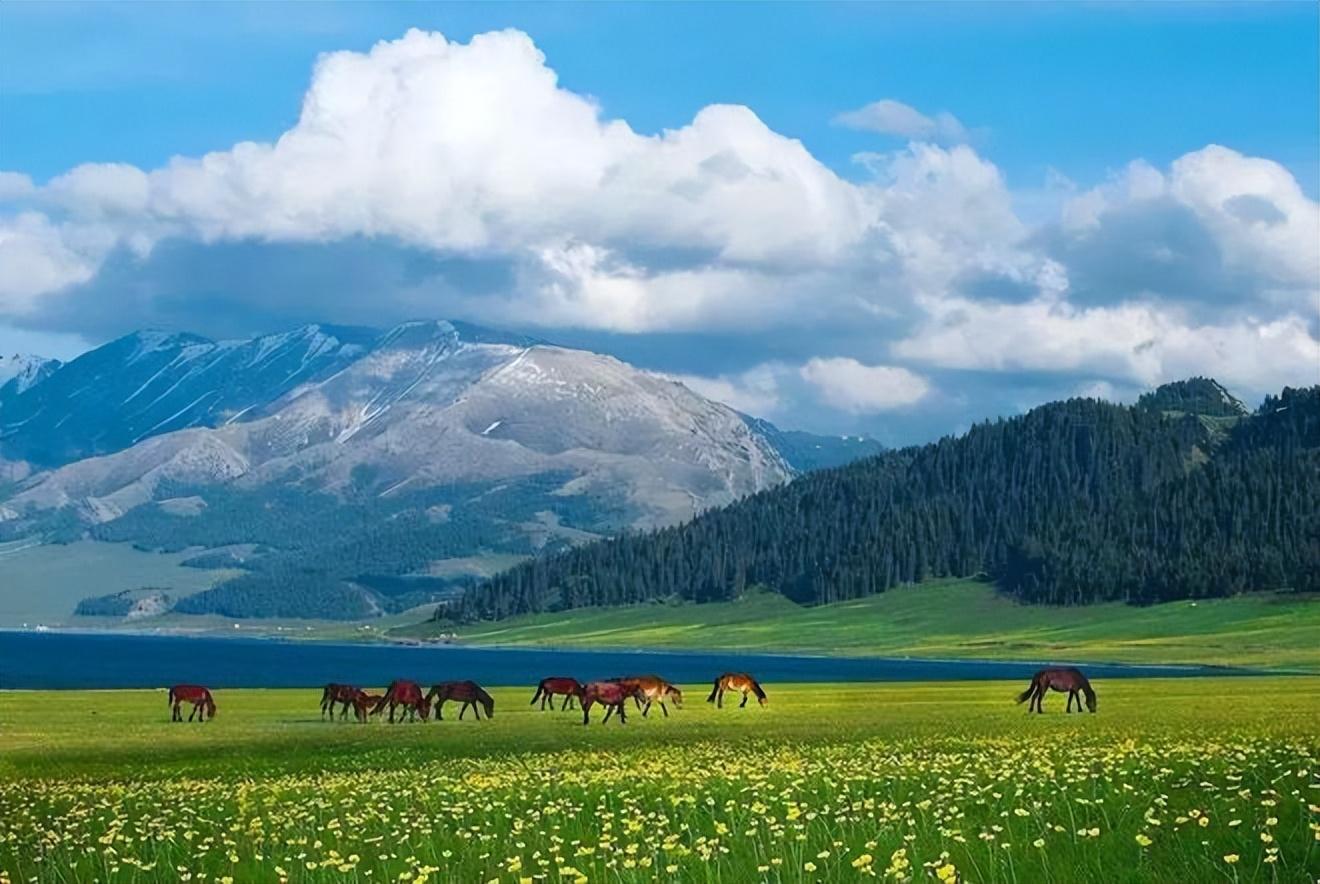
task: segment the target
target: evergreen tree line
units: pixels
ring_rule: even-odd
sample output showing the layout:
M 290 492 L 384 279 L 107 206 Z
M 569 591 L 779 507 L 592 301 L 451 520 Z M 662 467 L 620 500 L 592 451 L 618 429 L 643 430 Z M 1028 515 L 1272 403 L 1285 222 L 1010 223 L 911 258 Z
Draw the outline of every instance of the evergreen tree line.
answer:
M 814 473 L 666 530 L 624 536 L 529 561 L 491 579 L 437 610 L 437 618 L 496 619 L 523 613 L 674 598 L 701 602 L 733 599 L 750 586 L 767 587 L 803 604 L 821 604 L 864 596 L 932 577 L 988 575 L 1005 591 L 1031 603 L 1080 604 L 1111 600 L 1144 603 L 1274 589 L 1320 591 L 1320 387 L 1289 389 L 1267 400 L 1254 415 L 1232 414 L 1217 397 L 1193 396 L 1180 384 L 1170 411 L 1165 397 L 1150 396 L 1134 407 L 1081 398 L 1043 406 L 1019 417 L 978 425 L 961 437 L 889 452 L 840 468 Z M 1207 398 L 1218 403 L 1208 414 L 1181 410 Z

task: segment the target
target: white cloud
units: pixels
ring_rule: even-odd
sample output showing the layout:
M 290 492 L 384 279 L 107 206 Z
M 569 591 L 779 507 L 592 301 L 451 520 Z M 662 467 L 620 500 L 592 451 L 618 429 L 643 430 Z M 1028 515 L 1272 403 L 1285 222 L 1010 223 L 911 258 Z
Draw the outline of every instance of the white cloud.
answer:
M 39 212 L 25 212 L 9 218 L 0 217 L 0 314 L 21 315 L 31 311 L 41 296 L 90 279 L 94 273 L 105 243 L 94 231 L 72 228 L 60 229 Z
M 1300 316 L 1292 315 L 1269 321 L 1243 320 L 1221 325 L 1194 324 L 1174 311 L 1139 303 L 1081 309 L 1065 303 L 1043 300 L 1020 304 L 986 304 L 962 300 L 940 303 L 928 322 L 893 347 L 895 356 L 936 366 L 977 371 L 1031 371 L 1098 374 L 1151 385 L 1199 374 L 1210 374 L 1230 385 L 1261 392 L 1291 384 L 1320 382 L 1320 345 Z
M 332 244 L 360 238 L 499 266 L 509 278 L 469 291 L 440 272 L 396 273 L 398 290 L 370 292 L 381 313 L 452 315 L 491 323 L 603 329 L 625 333 L 712 330 L 820 335 L 818 352 L 849 353 L 862 359 L 824 358 L 691 382 L 755 414 L 786 409 L 811 389 L 840 412 L 867 414 L 920 401 L 929 382 L 892 361 L 992 372 L 1029 370 L 1064 375 L 1069 386 L 1082 379 L 1144 384 L 1192 373 L 1216 374 L 1255 391 L 1314 378 L 1317 344 L 1310 321 L 1320 306 L 1320 208 L 1279 164 L 1210 145 L 1159 169 L 1141 160 L 1089 191 L 1049 181 L 1034 224 L 1023 223 L 1001 170 L 966 143 L 966 130 L 951 114 L 928 115 L 889 99 L 840 116 L 839 123 L 912 138 L 903 150 L 856 157 L 872 174 L 860 184 L 840 178 L 795 140 L 771 130 L 747 107 L 718 105 L 700 109 L 688 125 L 654 134 L 639 133 L 583 95 L 566 90 L 528 35 L 515 31 L 481 34 L 466 44 L 412 30 L 367 52 L 330 52 L 318 61 L 297 122 L 272 143 L 245 142 L 201 157 L 177 157 L 154 171 L 120 164 L 83 164 L 39 187 L 17 172 L 0 177 L 0 315 L 33 325 L 48 299 L 76 321 L 79 298 L 96 298 L 97 269 L 120 248 L 148 261 L 163 240 Z M 135 286 L 124 306 L 124 324 L 160 290 L 176 291 L 177 268 L 158 286 Z M 115 260 L 116 272 L 131 278 L 139 264 Z M 236 294 L 234 310 L 259 309 Z
M 1170 264 L 1182 257 L 1178 250 L 1202 235 L 1213 246 L 1214 254 L 1191 256 L 1207 272 L 1216 272 L 1233 281 L 1240 300 L 1254 296 L 1297 309 L 1314 309 L 1320 298 L 1320 204 L 1306 196 L 1291 173 L 1271 160 L 1246 156 L 1216 144 L 1178 157 L 1165 173 L 1138 159 L 1106 183 L 1076 196 L 1064 204 L 1060 221 L 1069 243 L 1082 246 L 1106 236 L 1138 258 Z M 1163 221 L 1152 230 L 1137 228 L 1141 218 L 1166 210 L 1169 205 L 1188 213 L 1188 221 L 1181 225 Z M 1204 298 L 1206 292 L 1196 290 L 1181 292 L 1161 290 L 1159 275 L 1154 273 L 1150 290 L 1162 295 Z M 1140 294 L 1129 291 L 1109 293 L 1119 298 Z M 1218 268 L 1203 267 L 1214 260 Z
M 671 376 L 702 396 L 725 404 L 743 413 L 758 417 L 772 417 L 780 410 L 785 392 L 781 389 L 782 377 L 792 369 L 780 363 L 763 363 L 741 373 L 711 377 L 689 374 L 677 374 Z
M 933 116 L 928 116 L 909 105 L 893 99 L 882 99 L 852 111 L 842 113 L 835 117 L 836 123 L 850 128 L 898 136 L 914 140 L 954 143 L 967 140 L 968 132 L 958 119 L 950 113 L 942 111 Z
M 864 364 L 854 359 L 845 357 L 819 358 L 810 359 L 800 370 L 801 376 L 819 392 L 830 405 L 837 409 L 855 414 L 875 413 L 910 405 L 924 398 L 932 389 L 926 379 L 902 367 Z
M 35 186 L 29 176 L 16 172 L 0 170 L 0 202 L 7 201 L 16 201 L 31 196 L 35 191 Z

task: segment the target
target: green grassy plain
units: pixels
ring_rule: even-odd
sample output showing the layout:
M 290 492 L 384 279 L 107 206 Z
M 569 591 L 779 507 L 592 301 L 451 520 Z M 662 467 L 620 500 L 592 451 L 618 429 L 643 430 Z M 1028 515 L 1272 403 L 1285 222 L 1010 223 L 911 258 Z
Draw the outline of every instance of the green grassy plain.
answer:
M 223 570 L 203 570 L 183 566 L 179 563 L 197 553 L 193 551 L 174 553 L 155 553 L 138 550 L 128 544 L 83 540 L 68 544 L 50 544 L 21 539 L 0 546 L 0 628 L 40 624 L 53 625 L 71 623 L 78 602 L 85 598 L 148 586 L 165 588 L 176 599 L 204 590 L 238 572 Z
M 0 693 L 0 879 L 19 881 L 375 881 L 547 882 L 940 880 L 978 882 L 1313 881 L 1320 872 L 1320 677 L 1097 681 L 1099 714 L 1064 716 L 1062 696 L 1052 695 L 1043 717 L 1011 702 L 1021 683 L 768 685 L 769 706 L 716 709 L 704 702 L 707 686 L 686 686 L 686 704 L 669 717 L 630 715 L 627 724 L 583 727 L 579 712 L 539 712 L 528 705 L 530 689 L 497 689 L 495 719 L 400 725 L 322 723 L 312 690 L 218 690 L 219 716 L 205 725 L 169 724 L 164 692 Z
M 1320 672 L 1320 599 L 1269 593 L 1140 607 L 1109 603 L 1078 608 L 1021 605 L 996 593 L 989 585 L 969 580 L 947 580 L 900 588 L 865 599 L 816 607 L 801 607 L 774 593 L 756 593 L 731 603 L 671 605 L 657 604 L 618 608 L 584 609 L 457 627 L 460 640 L 480 644 L 768 651 L 863 655 L 1056 660 L 1240 666 Z M 456 629 L 453 625 L 424 623 L 393 630 L 393 636 L 420 638 Z

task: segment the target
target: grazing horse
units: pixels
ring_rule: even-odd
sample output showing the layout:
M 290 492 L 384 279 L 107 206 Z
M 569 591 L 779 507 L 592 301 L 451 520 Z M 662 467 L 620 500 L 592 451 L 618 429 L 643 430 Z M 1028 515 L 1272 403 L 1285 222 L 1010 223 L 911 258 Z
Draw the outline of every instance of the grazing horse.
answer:
M 572 677 L 548 677 L 541 680 L 531 701 L 531 705 L 535 705 L 539 699 L 541 703 L 541 711 L 545 711 L 548 700 L 553 710 L 553 696 L 563 694 L 564 698 L 560 708 L 560 712 L 573 707 L 575 697 L 579 697 L 583 689 L 582 684 Z
M 608 708 L 602 723 L 606 723 L 611 715 L 617 712 L 621 724 L 626 724 L 626 700 L 639 694 L 638 688 L 611 681 L 588 683 L 583 689 L 580 698 L 585 726 L 589 724 L 589 711 L 592 705 L 598 703 Z
M 643 708 L 643 717 L 648 717 L 650 708 L 658 701 L 665 717 L 669 715 L 665 700 L 673 702 L 676 708 L 682 708 L 682 691 L 658 676 L 650 675 L 620 678 L 613 681 L 627 688 L 633 689 L 638 708 Z
M 172 708 L 172 721 L 183 721 L 180 707 L 183 702 L 192 702 L 193 709 L 188 718 L 189 723 L 193 721 L 195 716 L 199 722 L 214 718 L 216 714 L 216 705 L 210 692 L 207 688 L 196 685 L 177 685 L 170 688 L 168 694 L 168 703 Z
M 1042 669 L 1033 676 L 1029 688 L 1017 696 L 1016 701 L 1019 704 L 1030 699 L 1029 710 L 1043 713 L 1042 700 L 1047 691 L 1051 690 L 1068 693 L 1069 697 L 1066 712 L 1072 712 L 1075 700 L 1078 712 L 1082 712 L 1082 701 L 1080 694 L 1084 695 L 1087 708 L 1093 713 L 1097 710 L 1096 695 L 1088 680 L 1078 669 L 1070 667 Z
M 340 713 L 340 720 L 346 719 L 349 709 L 353 708 L 357 721 L 365 723 L 368 702 L 365 698 L 365 692 L 354 686 L 334 683 L 330 683 L 324 687 L 321 703 L 321 709 L 324 721 L 328 711 L 330 720 L 334 720 L 336 703 L 343 704 Z
M 745 708 L 749 693 L 755 694 L 761 707 L 768 703 L 768 698 L 757 681 L 750 675 L 746 673 L 734 673 L 730 672 L 717 677 L 714 681 L 713 689 L 706 702 L 715 702 L 718 708 L 722 708 L 723 693 L 737 691 L 742 693 L 742 700 L 738 708 Z
M 443 720 L 442 712 L 443 704 L 448 700 L 462 701 L 459 716 L 460 721 L 469 706 L 473 708 L 475 717 L 480 721 L 481 715 L 478 704 L 485 709 L 487 719 L 494 717 L 494 699 L 474 681 L 454 681 L 434 685 L 428 693 L 426 699 L 428 703 L 436 699 L 437 720 Z
M 375 706 L 381 699 L 383 695 L 373 694 L 363 690 L 355 702 L 355 713 L 361 721 L 365 723 Z
M 420 687 L 416 682 L 400 679 L 391 682 L 386 692 L 377 702 L 371 712 L 372 716 L 378 714 L 388 705 L 390 710 L 389 723 L 395 723 L 395 708 L 400 705 L 405 711 L 400 713 L 399 721 L 403 722 L 405 712 L 411 721 L 415 721 L 418 714 L 424 722 L 430 717 L 430 701 L 424 698 Z

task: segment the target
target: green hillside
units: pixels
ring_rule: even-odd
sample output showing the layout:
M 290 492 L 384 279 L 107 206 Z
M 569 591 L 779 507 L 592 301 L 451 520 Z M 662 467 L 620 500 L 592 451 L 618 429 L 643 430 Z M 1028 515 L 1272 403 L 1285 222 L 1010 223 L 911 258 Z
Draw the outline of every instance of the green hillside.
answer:
M 1212 664 L 1320 671 L 1320 598 L 1267 593 L 1138 607 L 1115 603 L 1070 608 L 1019 604 L 980 582 L 949 580 L 899 588 L 868 598 L 814 607 L 800 607 L 777 593 L 752 593 L 734 602 L 698 604 L 650 604 L 533 615 L 457 627 L 459 640 L 479 644 L 732 650 L 866 655 Z M 426 638 L 454 631 L 453 623 L 431 622 L 393 630 L 395 637 Z

